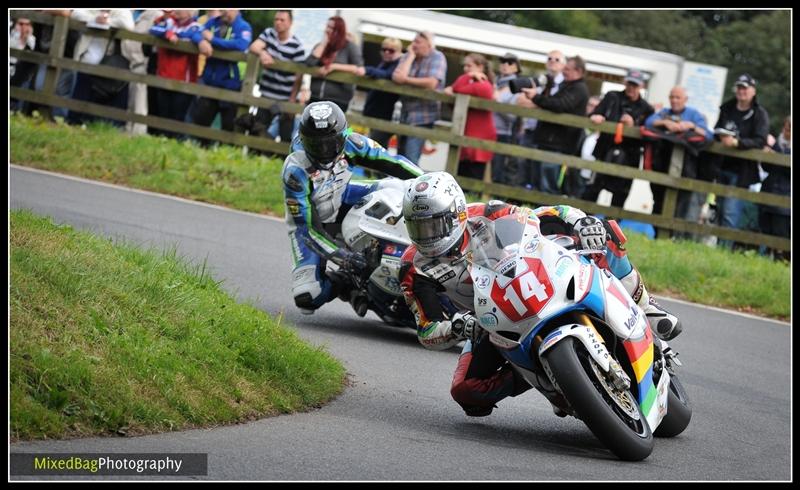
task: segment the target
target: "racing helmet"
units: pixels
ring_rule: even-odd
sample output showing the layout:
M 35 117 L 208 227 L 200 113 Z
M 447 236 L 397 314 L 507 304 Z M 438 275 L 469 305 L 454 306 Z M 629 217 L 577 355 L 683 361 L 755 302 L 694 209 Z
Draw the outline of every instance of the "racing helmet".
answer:
M 462 237 L 466 228 L 467 211 L 464 193 L 453 176 L 445 172 L 432 172 L 418 177 L 411 182 L 404 195 L 403 204 L 403 214 L 409 237 L 420 252 L 427 257 L 436 257 L 446 254 Z
M 320 101 L 309 104 L 302 113 L 299 134 L 307 158 L 316 168 L 329 171 L 344 153 L 346 138 L 349 133 L 346 118 L 342 110 L 334 102 Z

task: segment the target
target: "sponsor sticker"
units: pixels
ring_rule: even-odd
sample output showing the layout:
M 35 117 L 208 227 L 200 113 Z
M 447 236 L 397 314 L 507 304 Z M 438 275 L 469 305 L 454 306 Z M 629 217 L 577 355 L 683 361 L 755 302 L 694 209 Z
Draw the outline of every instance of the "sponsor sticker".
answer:
M 562 277 L 569 267 L 573 262 L 571 258 L 567 256 L 563 256 L 557 261 L 556 266 L 556 274 L 558 277 Z
M 412 211 L 417 212 L 425 212 L 429 211 L 430 207 L 426 204 L 414 204 L 412 207 Z
M 489 284 L 490 282 L 490 278 L 488 275 L 484 275 L 476 278 L 475 284 L 477 288 L 481 289 L 485 289 Z
M 561 336 L 562 332 L 560 330 L 556 330 L 546 337 L 542 343 L 539 349 L 540 352 L 544 351 L 557 341 L 558 341 Z
M 426 190 L 428 188 L 429 184 L 426 182 L 420 182 L 415 186 L 415 190 L 418 192 L 422 192 Z
M 498 319 L 496 315 L 492 313 L 487 313 L 482 315 L 479 319 L 480 324 L 487 327 L 494 327 L 498 325 Z
M 537 239 L 533 239 L 525 245 L 524 249 L 526 253 L 534 253 L 537 248 L 539 245 L 539 240 Z
M 300 208 L 299 203 L 297 200 L 293 199 L 286 199 L 285 203 L 288 210 L 291 215 L 297 217 L 295 216 L 300 216 Z
M 324 128 L 328 126 L 327 118 L 331 115 L 333 111 L 332 107 L 328 104 L 318 104 L 311 107 L 309 111 L 309 115 L 315 120 L 315 124 L 317 128 Z M 321 125 L 322 122 L 325 125 Z

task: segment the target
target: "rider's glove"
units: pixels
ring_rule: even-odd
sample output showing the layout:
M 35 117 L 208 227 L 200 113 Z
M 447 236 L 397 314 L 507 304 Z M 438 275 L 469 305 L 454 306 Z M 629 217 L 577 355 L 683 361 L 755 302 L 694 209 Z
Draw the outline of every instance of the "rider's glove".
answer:
M 583 249 L 603 249 L 606 244 L 606 231 L 602 221 L 594 216 L 587 216 L 580 219 L 574 226 L 574 230 L 580 241 Z
M 481 335 L 483 331 L 478 322 L 478 320 L 475 316 L 468 312 L 460 312 L 454 314 L 451 320 L 451 327 L 452 331 L 456 336 L 466 340 L 470 340 L 474 343 Z
M 367 261 L 363 254 L 344 249 L 339 249 L 343 251 L 343 257 L 341 261 L 341 267 L 352 272 L 357 275 L 362 274 L 368 267 Z

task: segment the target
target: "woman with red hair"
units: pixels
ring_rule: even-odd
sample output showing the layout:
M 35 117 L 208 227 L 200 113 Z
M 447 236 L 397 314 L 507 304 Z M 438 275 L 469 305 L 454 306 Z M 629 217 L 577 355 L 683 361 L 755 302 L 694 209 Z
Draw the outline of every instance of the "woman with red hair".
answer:
M 330 81 L 324 78 L 333 71 L 341 71 L 363 76 L 365 72 L 363 65 L 363 57 L 359 46 L 352 41 L 346 29 L 344 19 L 339 16 L 334 16 L 328 19 L 323 40 L 315 46 L 305 62 L 307 66 L 319 66 L 319 76 L 312 76 L 310 89 L 311 95 L 309 103 L 324 100 L 335 102 L 345 113 L 354 94 L 354 85 Z

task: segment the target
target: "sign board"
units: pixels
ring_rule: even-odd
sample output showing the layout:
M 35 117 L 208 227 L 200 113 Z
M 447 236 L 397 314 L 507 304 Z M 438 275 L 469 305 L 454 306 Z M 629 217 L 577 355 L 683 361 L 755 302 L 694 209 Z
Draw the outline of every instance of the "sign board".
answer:
M 686 89 L 688 97 L 687 105 L 693 107 L 706 116 L 708 127 L 713 128 L 717 121 L 719 114 L 719 108 L 727 91 L 725 85 L 728 69 L 723 67 L 686 61 L 683 65 L 679 84 Z

